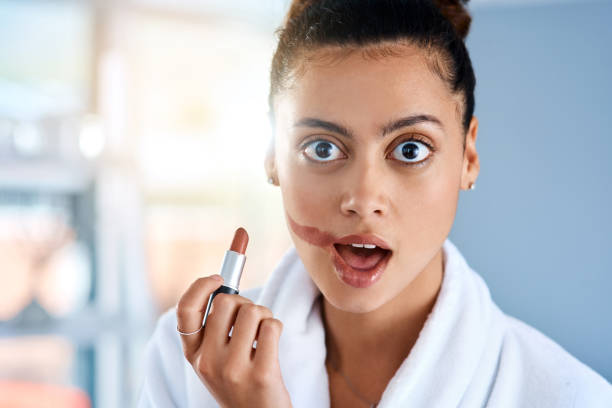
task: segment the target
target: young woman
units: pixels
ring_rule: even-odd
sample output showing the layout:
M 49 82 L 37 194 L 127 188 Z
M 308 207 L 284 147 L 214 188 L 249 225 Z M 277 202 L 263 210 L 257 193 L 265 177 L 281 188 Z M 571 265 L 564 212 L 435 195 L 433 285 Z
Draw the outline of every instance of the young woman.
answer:
M 473 115 L 475 78 L 464 42 L 472 20 L 459 0 L 311 0 L 291 4 L 272 63 L 269 103 L 275 136 L 264 165 L 271 183 L 281 188 L 287 224 L 295 247 L 284 256 L 265 285 L 240 295 L 217 295 L 204 330 L 200 330 L 208 296 L 223 283 L 218 275 L 195 280 L 174 308 L 162 316 L 147 350 L 147 370 L 140 400 L 141 407 L 369 407 L 599 407 L 612 407 L 612 388 L 608 382 L 535 329 L 501 312 L 491 299 L 486 285 L 447 238 L 453 223 L 460 191 L 473 188 L 480 168 L 476 145 L 478 121 Z

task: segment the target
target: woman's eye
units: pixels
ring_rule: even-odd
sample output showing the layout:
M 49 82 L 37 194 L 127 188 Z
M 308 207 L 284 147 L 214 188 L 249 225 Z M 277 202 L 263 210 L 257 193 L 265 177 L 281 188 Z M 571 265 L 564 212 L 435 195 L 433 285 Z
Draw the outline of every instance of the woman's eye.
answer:
M 342 157 L 343 155 L 340 149 L 334 144 L 326 140 L 315 140 L 307 145 L 304 150 L 304 154 L 310 159 L 323 162 L 327 161 L 331 161 Z
M 417 163 L 422 161 L 426 159 L 430 154 L 431 150 L 425 143 L 415 140 L 410 140 L 399 144 L 393 151 L 392 154 L 395 159 L 408 163 Z

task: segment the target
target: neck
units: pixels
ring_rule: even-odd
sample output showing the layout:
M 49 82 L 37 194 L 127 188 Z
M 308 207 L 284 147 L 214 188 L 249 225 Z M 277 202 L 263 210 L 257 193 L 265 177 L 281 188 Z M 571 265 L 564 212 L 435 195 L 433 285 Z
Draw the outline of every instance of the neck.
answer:
M 346 312 L 334 307 L 323 298 L 323 318 L 326 330 L 326 342 L 328 358 L 336 363 L 345 374 L 353 372 L 355 377 L 360 377 L 359 372 L 365 370 L 370 371 L 370 380 L 375 375 L 385 379 L 385 385 L 411 350 L 424 324 L 436 301 L 443 277 L 443 263 L 442 248 L 422 272 L 396 297 L 377 309 L 366 313 L 356 313 Z

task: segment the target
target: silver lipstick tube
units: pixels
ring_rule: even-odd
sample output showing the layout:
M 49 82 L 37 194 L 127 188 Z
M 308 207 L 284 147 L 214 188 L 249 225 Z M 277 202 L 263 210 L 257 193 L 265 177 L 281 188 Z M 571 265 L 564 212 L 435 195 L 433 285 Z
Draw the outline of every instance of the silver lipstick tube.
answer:
M 230 250 L 226 251 L 220 273 L 223 278 L 224 282 L 219 288 L 212 293 L 209 297 L 202 324 L 204 328 L 214 298 L 218 293 L 235 294 L 239 294 L 239 284 L 246 259 L 246 255 Z

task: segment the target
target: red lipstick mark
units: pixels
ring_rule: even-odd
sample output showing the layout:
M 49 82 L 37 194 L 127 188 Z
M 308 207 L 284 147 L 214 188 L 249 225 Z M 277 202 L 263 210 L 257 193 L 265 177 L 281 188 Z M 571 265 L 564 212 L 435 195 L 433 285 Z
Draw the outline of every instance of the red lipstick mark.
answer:
M 230 250 L 238 253 L 245 254 L 246 248 L 248 244 L 249 238 L 247 233 L 244 228 L 241 227 L 236 230 L 233 240 L 231 244 Z
M 289 221 L 291 228 L 300 238 L 309 243 L 321 247 L 326 247 L 332 245 L 336 241 L 336 237 L 330 233 L 322 231 L 315 227 L 304 226 L 299 224 L 287 213 L 287 217 Z

